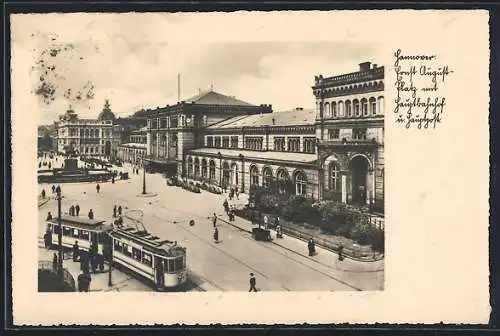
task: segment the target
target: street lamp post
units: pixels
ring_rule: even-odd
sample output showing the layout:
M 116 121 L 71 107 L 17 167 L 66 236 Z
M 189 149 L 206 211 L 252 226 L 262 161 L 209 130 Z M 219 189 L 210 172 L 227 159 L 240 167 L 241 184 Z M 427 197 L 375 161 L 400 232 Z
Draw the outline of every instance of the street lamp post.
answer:
M 58 235 L 58 250 L 59 254 L 58 267 L 58 274 L 60 278 L 60 285 L 62 286 L 64 282 L 63 271 L 63 256 L 62 235 L 61 213 L 61 190 L 59 186 L 57 188 L 58 216 L 58 228 L 59 226 Z
M 109 246 L 108 257 L 109 261 L 108 280 L 108 287 L 109 287 L 113 286 L 112 279 L 112 271 L 113 253 L 113 246 L 112 244 L 114 243 L 113 238 L 111 238 L 111 242 Z
M 146 180 L 145 175 L 146 177 L 145 168 L 145 162 L 144 157 L 142 161 L 143 165 L 143 187 L 142 194 L 146 194 Z

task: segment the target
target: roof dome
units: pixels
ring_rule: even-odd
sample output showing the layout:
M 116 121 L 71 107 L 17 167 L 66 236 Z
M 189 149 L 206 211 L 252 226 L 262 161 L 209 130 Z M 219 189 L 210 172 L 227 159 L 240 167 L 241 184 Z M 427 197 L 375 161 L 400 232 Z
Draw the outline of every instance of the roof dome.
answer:
M 107 100 L 106 99 L 105 104 L 103 109 L 98 116 L 98 120 L 115 120 L 115 116 L 111 110 L 110 107 L 109 101 Z

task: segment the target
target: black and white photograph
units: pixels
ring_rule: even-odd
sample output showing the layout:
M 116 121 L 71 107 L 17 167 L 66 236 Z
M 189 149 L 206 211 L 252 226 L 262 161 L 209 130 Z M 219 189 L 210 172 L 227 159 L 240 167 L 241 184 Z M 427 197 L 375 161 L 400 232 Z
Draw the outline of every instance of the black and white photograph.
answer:
M 477 37 L 473 60 L 458 57 L 465 46 L 450 42 L 449 51 L 437 42 L 438 36 L 459 36 L 464 28 L 456 22 L 483 22 L 483 15 L 449 14 L 449 22 L 432 15 L 376 14 L 356 11 L 313 13 L 60 13 L 11 16 L 13 80 L 13 129 L 18 137 L 13 142 L 13 153 L 24 159 L 12 165 L 18 203 L 13 212 L 13 238 L 13 246 L 35 252 L 29 264 L 21 253 L 13 257 L 13 269 L 37 286 L 34 294 L 48 299 L 68 292 L 77 307 L 85 307 L 100 294 L 113 307 L 141 305 L 145 314 L 165 305 L 177 307 L 164 317 L 178 322 L 175 316 L 209 319 L 224 307 L 220 319 L 247 314 L 248 319 L 263 315 L 266 323 L 300 318 L 299 312 L 309 311 L 316 321 L 332 318 L 340 322 L 383 321 L 380 316 L 399 316 L 393 305 L 403 300 L 400 311 L 412 311 L 423 305 L 423 299 L 441 294 L 446 282 L 438 278 L 465 273 L 479 277 L 486 261 L 466 252 L 488 229 L 484 208 L 468 206 L 488 199 L 484 181 L 464 179 L 460 159 L 475 163 L 479 176 L 487 153 L 479 149 L 486 138 L 475 136 L 476 150 L 467 149 L 471 139 L 459 127 L 481 130 L 488 108 L 473 118 L 461 112 L 476 100 L 483 111 L 483 95 L 473 92 L 466 103 L 460 93 L 466 86 L 482 91 L 487 85 L 487 74 L 470 67 L 486 63 L 482 53 L 488 40 Z M 392 30 L 386 22 L 425 22 L 436 29 L 435 38 L 419 38 L 413 30 Z M 448 287 L 463 296 L 458 306 L 469 300 L 484 308 L 476 290 L 462 291 L 463 278 Z M 156 313 L 145 319 L 140 314 L 119 316 L 113 323 L 160 322 Z M 206 313 L 193 315 L 188 310 L 197 303 Z M 68 321 L 77 316 L 73 307 L 64 312 Z M 403 31 L 412 36 L 412 42 L 399 38 Z M 487 252 L 487 246 L 475 248 L 476 253 Z M 355 23 L 366 18 L 365 29 Z M 50 315 L 63 308 L 55 304 Z M 333 309 L 314 313 L 326 305 Z M 331 22 L 331 29 L 319 23 Z M 447 300 L 434 305 L 442 308 Z
M 39 50 L 39 58 L 33 67 L 34 91 L 40 102 L 38 134 L 39 232 L 39 291 L 46 291 L 263 291 L 347 291 L 384 290 L 384 66 L 374 62 L 377 44 L 272 42 L 252 43 L 220 43 L 201 45 L 166 45 L 137 42 L 133 33 L 122 33 L 108 43 L 92 40 L 62 42 L 55 31 L 52 35 L 33 35 L 46 47 Z M 286 88 L 292 85 L 300 96 L 288 96 Z

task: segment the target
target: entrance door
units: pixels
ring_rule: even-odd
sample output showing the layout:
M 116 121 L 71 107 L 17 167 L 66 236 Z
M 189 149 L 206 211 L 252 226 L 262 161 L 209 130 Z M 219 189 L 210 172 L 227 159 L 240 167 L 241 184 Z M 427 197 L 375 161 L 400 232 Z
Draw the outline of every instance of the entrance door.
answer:
M 164 266 L 163 259 L 160 258 L 155 256 L 155 273 L 156 283 L 158 287 L 163 287 L 164 285 Z
M 368 163 L 366 158 L 361 156 L 357 156 L 352 159 L 349 166 L 350 173 L 351 179 L 351 183 L 352 203 L 362 205 L 366 204 L 367 196 L 367 181 L 368 167 Z
M 238 185 L 238 172 L 237 165 L 235 164 L 233 164 L 231 168 L 232 182 L 233 185 Z

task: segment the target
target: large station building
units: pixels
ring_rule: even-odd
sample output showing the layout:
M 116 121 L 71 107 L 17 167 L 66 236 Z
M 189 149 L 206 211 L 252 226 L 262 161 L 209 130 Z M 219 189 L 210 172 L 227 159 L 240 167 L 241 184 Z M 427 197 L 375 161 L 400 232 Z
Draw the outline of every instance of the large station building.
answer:
M 217 185 L 236 186 L 245 193 L 252 184 L 265 185 L 274 180 L 285 182 L 282 192 L 305 195 L 317 199 L 331 199 L 353 204 L 370 205 L 383 209 L 384 186 L 384 68 L 366 61 L 360 64 L 357 71 L 330 77 L 316 76 L 312 90 L 316 103 L 315 109 L 296 108 L 288 111 L 273 112 L 271 105 L 255 105 L 210 90 L 173 105 L 146 111 L 147 118 L 146 139 L 139 147 L 146 147 L 146 156 L 134 159 L 148 162 L 150 168 L 168 174 L 208 181 Z

